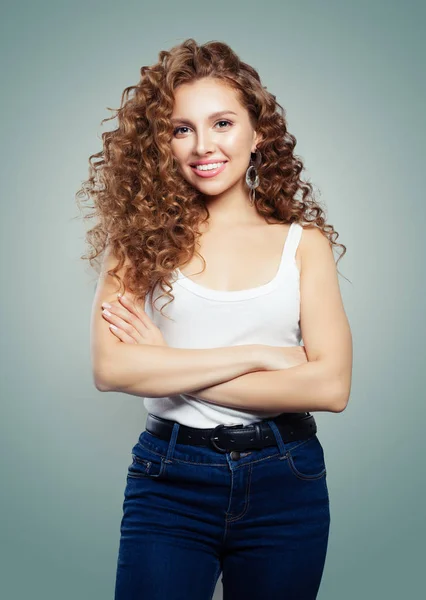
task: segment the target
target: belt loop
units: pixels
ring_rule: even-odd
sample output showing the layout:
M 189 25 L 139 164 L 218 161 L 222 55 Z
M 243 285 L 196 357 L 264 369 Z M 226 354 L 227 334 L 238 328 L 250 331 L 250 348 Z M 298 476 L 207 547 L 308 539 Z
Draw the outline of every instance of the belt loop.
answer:
M 261 441 L 263 440 L 262 434 L 262 430 L 259 422 L 255 422 L 254 424 L 255 432 L 255 439 L 260 442 Z
M 165 462 L 170 463 L 172 463 L 176 442 L 179 430 L 180 424 L 181 423 L 175 422 L 173 425 L 173 427 L 169 443 L 165 460 Z
M 271 429 L 274 434 L 277 443 L 281 456 L 284 456 L 287 452 L 285 444 L 283 440 L 280 432 L 276 424 L 273 420 L 266 420 L 266 422 L 270 425 Z

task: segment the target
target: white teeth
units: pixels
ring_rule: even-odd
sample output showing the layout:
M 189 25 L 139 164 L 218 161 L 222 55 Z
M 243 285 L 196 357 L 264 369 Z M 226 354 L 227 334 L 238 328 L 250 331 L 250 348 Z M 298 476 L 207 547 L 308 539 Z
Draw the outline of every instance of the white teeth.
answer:
M 208 164 L 206 165 L 197 165 L 196 168 L 198 170 L 212 170 L 217 168 L 223 164 L 224 164 L 225 160 L 224 162 Z

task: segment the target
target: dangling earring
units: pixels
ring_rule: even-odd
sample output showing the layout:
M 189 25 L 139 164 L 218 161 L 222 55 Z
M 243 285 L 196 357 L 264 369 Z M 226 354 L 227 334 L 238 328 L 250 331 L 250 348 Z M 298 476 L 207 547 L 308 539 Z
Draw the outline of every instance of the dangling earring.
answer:
M 250 198 L 249 196 L 250 205 L 253 206 L 255 199 L 255 190 L 259 185 L 259 178 L 257 170 L 261 163 L 261 155 L 260 150 L 256 149 L 254 153 L 252 151 L 251 155 L 250 164 L 246 172 L 245 180 L 247 184 L 250 189 Z M 253 154 L 256 155 L 254 159 L 252 158 Z M 254 180 L 251 179 L 254 177 Z

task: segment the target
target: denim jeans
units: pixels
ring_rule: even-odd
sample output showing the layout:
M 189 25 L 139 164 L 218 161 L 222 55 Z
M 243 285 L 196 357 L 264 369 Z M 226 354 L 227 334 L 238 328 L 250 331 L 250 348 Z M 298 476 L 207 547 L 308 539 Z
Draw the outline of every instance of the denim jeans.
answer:
M 267 419 L 275 436 L 276 445 L 256 450 L 241 451 L 239 459 L 234 453 L 219 453 L 214 448 L 176 443 L 179 424 L 174 424 L 171 439 L 166 441 L 144 430 L 132 450 L 132 462 L 128 469 L 121 524 L 115 588 L 115 600 L 211 600 L 220 573 L 222 577 L 223 600 L 313 600 L 317 597 L 326 557 L 330 520 L 329 499 L 323 448 L 316 434 L 307 439 L 285 443 L 275 423 Z

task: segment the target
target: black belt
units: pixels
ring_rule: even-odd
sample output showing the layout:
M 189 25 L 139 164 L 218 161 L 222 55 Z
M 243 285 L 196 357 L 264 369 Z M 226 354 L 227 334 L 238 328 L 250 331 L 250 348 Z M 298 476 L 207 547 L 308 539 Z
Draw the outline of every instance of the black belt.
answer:
M 264 420 L 245 426 L 241 424 L 229 426 L 221 424 L 213 428 L 195 428 L 180 424 L 176 442 L 182 444 L 211 447 L 217 451 L 223 453 L 234 450 L 241 451 L 248 449 L 259 449 L 277 444 L 274 434 L 269 424 Z M 297 413 L 283 413 L 271 419 L 277 426 L 285 443 L 297 440 L 302 440 L 310 437 L 318 431 L 314 417 L 308 412 Z M 170 440 L 171 435 L 175 421 L 165 419 L 149 413 L 146 422 L 146 431 L 164 440 Z

